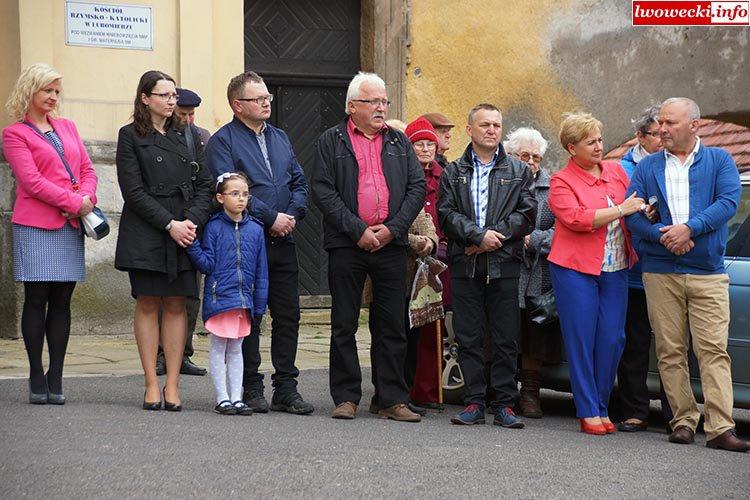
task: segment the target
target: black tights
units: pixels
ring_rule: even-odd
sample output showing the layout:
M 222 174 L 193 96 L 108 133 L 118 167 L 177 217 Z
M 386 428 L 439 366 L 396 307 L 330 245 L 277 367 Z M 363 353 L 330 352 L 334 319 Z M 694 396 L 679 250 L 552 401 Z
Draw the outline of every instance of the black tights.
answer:
M 42 357 L 45 334 L 47 339 L 49 355 L 49 365 L 47 381 L 49 391 L 56 394 L 62 394 L 62 383 L 63 365 L 69 337 L 71 320 L 70 301 L 77 282 L 24 282 L 25 293 L 21 325 L 22 333 L 29 360 L 31 390 L 35 393 L 44 393 L 46 388 Z

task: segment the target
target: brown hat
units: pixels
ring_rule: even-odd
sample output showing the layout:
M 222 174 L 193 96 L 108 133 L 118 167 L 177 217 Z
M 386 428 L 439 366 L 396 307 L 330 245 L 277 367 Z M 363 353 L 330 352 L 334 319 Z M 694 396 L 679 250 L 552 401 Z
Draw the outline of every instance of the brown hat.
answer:
M 428 120 L 434 127 L 453 128 L 454 124 L 444 115 L 440 113 L 434 112 L 436 113 L 428 113 L 421 116 Z

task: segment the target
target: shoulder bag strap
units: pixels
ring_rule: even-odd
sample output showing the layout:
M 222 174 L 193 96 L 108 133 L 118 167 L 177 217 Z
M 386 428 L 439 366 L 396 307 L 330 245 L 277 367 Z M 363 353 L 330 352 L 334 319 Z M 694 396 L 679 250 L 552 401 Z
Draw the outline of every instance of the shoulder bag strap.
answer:
M 43 139 L 49 144 L 53 147 L 53 148 L 58 154 L 66 170 L 70 177 L 71 182 L 75 187 L 78 183 L 78 182 L 62 152 L 59 150 L 51 139 L 43 133 L 42 133 L 40 129 L 33 124 L 27 121 L 22 122 L 33 130 Z
M 195 143 L 191 125 L 187 124 L 185 128 L 185 132 L 184 132 L 187 145 L 192 162 L 196 162 L 197 155 L 195 147 Z

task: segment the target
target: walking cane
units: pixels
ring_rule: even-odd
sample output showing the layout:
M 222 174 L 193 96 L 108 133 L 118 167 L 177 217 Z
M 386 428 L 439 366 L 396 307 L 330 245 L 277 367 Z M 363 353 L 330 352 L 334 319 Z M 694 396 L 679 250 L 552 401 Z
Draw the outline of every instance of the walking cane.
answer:
M 443 400 L 442 373 L 443 369 L 442 364 L 443 359 L 442 356 L 443 350 L 443 346 L 441 326 L 441 319 L 436 320 L 436 324 L 437 368 L 438 397 L 438 403 L 442 408 Z

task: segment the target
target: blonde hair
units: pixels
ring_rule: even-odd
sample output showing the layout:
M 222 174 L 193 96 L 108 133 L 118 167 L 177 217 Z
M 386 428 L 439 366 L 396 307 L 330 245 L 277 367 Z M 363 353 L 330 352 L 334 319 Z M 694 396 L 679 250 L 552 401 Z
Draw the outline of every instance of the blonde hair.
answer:
M 35 63 L 23 70 L 15 84 L 6 103 L 6 108 L 11 118 L 15 121 L 21 121 L 27 112 L 33 95 L 37 92 L 53 82 L 62 78 L 62 75 L 46 63 Z
M 578 143 L 590 134 L 594 130 L 602 131 L 602 123 L 589 113 L 583 112 L 573 112 L 571 113 L 565 113 L 560 127 L 559 136 L 560 142 L 564 150 L 568 152 L 568 145 Z

